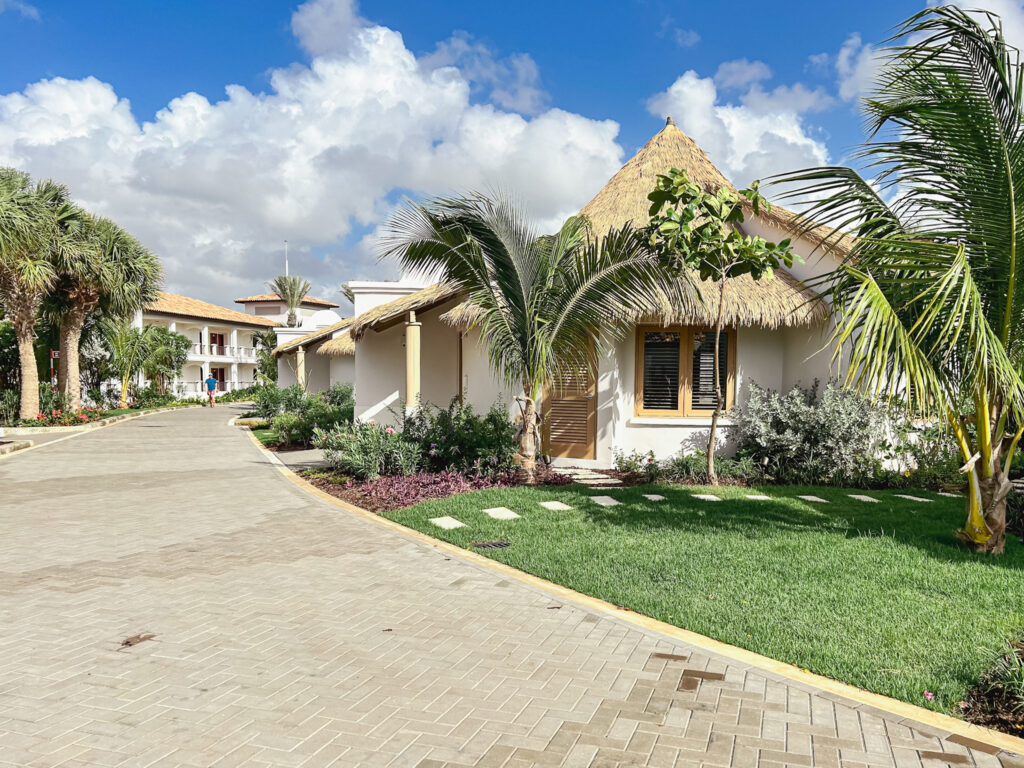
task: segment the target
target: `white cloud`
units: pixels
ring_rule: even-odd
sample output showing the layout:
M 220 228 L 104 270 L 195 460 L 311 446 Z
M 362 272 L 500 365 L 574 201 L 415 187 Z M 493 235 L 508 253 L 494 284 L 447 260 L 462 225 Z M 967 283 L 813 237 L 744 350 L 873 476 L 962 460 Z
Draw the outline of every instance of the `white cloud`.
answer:
M 464 78 L 470 82 L 475 91 L 484 91 L 491 101 L 501 107 L 525 114 L 537 114 L 547 102 L 547 95 L 539 86 L 539 70 L 533 59 L 527 54 L 514 54 L 503 59 L 498 57 L 493 50 L 476 41 L 467 32 L 457 32 L 447 40 L 440 42 L 433 53 L 420 59 L 421 65 L 428 71 L 450 66 L 456 67 Z
M 0 14 L 9 11 L 16 11 L 23 17 L 38 20 L 40 19 L 40 14 L 38 8 L 28 3 L 21 0 L 0 0 Z
M 679 126 L 703 148 L 711 160 L 733 183 L 742 186 L 753 180 L 786 171 L 828 163 L 829 156 L 824 142 L 813 137 L 803 119 L 804 114 L 818 108 L 817 102 L 830 98 L 820 89 L 810 90 L 802 85 L 781 86 L 767 93 L 755 82 L 737 103 L 722 102 L 713 78 L 702 78 L 692 70 L 683 74 L 665 91 L 655 95 L 648 102 L 649 111 L 661 117 L 673 116 Z
M 354 0 L 309 0 L 297 8 L 291 19 L 291 28 L 301 46 L 313 56 L 335 55 L 347 50 L 354 36 L 363 23 L 357 12 Z
M 701 36 L 697 31 L 677 26 L 673 17 L 669 16 L 663 19 L 658 33 L 658 37 L 667 37 L 673 41 L 676 45 L 682 48 L 688 48 L 697 45 L 701 40 Z
M 988 11 L 999 16 L 1001 20 L 1005 37 L 1008 43 L 1018 48 L 1024 48 L 1024 3 L 1019 0 L 948 0 L 949 4 L 958 6 L 965 10 L 979 10 Z M 988 24 L 987 19 L 978 18 L 987 28 Z M 935 4 L 930 1 L 929 5 Z
M 714 77 L 714 82 L 718 87 L 740 89 L 747 87 L 754 83 L 771 78 L 772 73 L 768 65 L 761 61 L 750 61 L 744 58 L 721 63 Z
M 871 90 L 880 64 L 877 53 L 873 47 L 863 43 L 859 34 L 853 33 L 846 39 L 836 57 L 839 96 L 847 102 L 862 97 Z
M 374 264 L 373 232 L 403 194 L 423 195 L 503 186 L 520 194 L 532 215 L 549 227 L 582 206 L 618 168 L 622 160 L 616 125 L 551 108 L 531 118 L 471 99 L 471 82 L 458 66 L 423 67 L 394 30 L 359 22 L 343 49 L 327 46 L 337 35 L 314 39 L 303 24 L 344 7 L 331 0 L 301 6 L 295 26 L 308 50 L 329 53 L 273 72 L 268 93 L 253 93 L 238 85 L 227 85 L 225 99 L 212 102 L 197 93 L 181 94 L 148 121 L 140 121 L 110 85 L 93 78 L 44 80 L 0 97 L 0 163 L 68 182 L 74 196 L 93 211 L 114 218 L 162 256 L 168 273 L 168 289 L 223 303 L 256 291 L 281 268 L 282 239 L 291 242 L 291 266 L 337 299 L 337 284 L 348 279 L 387 276 L 390 268 Z M 342 242 L 360 243 L 345 254 L 339 252 Z

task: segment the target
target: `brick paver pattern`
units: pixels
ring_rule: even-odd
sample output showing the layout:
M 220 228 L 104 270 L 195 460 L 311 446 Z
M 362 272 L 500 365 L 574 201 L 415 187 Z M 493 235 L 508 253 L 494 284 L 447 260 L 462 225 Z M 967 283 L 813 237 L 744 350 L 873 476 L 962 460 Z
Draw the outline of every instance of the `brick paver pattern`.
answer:
M 1020 765 L 1015 757 L 966 746 L 949 735 L 705 652 L 558 598 L 328 505 L 289 483 L 239 431 L 227 424 L 230 408 L 153 415 L 0 461 L 0 766 L 420 766 L 815 766 L 834 768 Z

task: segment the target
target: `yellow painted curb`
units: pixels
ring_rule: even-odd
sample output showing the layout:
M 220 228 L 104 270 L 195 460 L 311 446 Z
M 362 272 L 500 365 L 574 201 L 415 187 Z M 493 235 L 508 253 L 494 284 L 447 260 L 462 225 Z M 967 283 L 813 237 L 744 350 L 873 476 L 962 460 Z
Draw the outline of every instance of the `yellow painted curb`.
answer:
M 60 443 L 67 440 L 94 433 L 101 430 L 157 413 L 171 412 L 199 406 L 190 404 L 168 408 L 163 408 L 145 411 L 103 424 L 96 425 L 80 431 L 69 433 L 64 436 L 6 454 L 0 454 L 0 460 L 23 455 L 29 452 Z
M 770 658 L 625 609 L 524 572 L 499 562 L 432 537 L 356 506 L 320 490 L 289 469 L 275 454 L 264 447 L 252 432 L 248 430 L 249 439 L 277 468 L 287 479 L 310 494 L 338 508 L 374 522 L 399 534 L 461 558 L 589 609 L 601 612 L 653 632 L 799 683 L 813 686 L 827 693 L 844 697 L 857 705 L 865 705 L 894 716 L 981 742 L 991 747 L 1016 754 L 1024 754 L 1024 739 L 972 724 L 956 718 L 831 679 Z

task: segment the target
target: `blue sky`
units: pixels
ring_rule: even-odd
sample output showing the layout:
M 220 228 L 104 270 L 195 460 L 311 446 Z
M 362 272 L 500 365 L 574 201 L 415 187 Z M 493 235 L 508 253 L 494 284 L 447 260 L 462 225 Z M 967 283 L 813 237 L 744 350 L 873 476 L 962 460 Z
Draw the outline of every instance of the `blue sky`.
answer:
M 872 48 L 901 19 L 925 7 L 924 0 L 728 4 L 645 0 L 515 3 L 313 0 L 305 4 L 261 0 L 202 2 L 0 2 L 0 162 L 65 181 L 86 205 L 123 223 L 165 257 L 169 289 L 221 303 L 257 290 L 274 272 L 283 238 L 293 243 L 294 262 L 315 281 L 318 294 L 336 298 L 339 281 L 389 275 L 389 266 L 374 264 L 373 234 L 402 194 L 428 194 L 487 184 L 509 187 L 520 193 L 543 227 L 583 205 L 622 162 L 658 130 L 669 111 L 735 182 L 820 161 L 842 162 L 861 134 L 855 102 L 872 70 Z M 1017 0 L 992 0 L 984 4 L 1018 20 L 1024 16 Z

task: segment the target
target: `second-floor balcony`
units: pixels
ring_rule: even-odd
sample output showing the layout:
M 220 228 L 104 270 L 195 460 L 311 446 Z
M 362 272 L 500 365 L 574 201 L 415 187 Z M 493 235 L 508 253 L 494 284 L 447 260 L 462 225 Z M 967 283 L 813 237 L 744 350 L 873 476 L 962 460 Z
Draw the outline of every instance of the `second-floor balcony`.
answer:
M 245 361 L 254 362 L 256 358 L 256 353 L 254 347 L 194 343 L 192 347 L 191 355 L 198 356 L 228 358 L 237 361 Z

